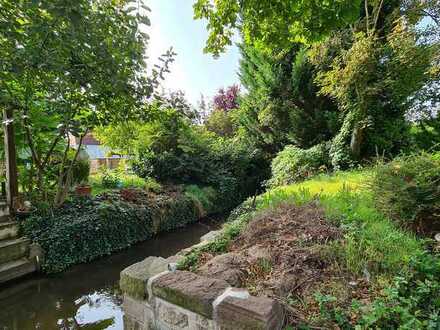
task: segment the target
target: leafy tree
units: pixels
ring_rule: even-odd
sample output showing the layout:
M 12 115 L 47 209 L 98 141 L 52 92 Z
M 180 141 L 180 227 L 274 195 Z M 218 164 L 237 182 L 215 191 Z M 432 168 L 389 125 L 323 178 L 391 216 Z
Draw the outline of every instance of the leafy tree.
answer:
M 343 167 L 361 159 L 378 153 L 395 154 L 406 147 L 409 127 L 404 119 L 410 105 L 411 96 L 423 87 L 431 78 L 430 72 L 438 47 L 422 41 L 415 25 L 409 25 L 407 20 L 397 14 L 400 18 L 396 20 L 396 11 L 400 10 L 399 1 L 378 2 L 376 6 L 370 8 L 365 0 L 365 15 L 358 23 L 356 29 L 360 32 L 343 31 L 328 40 L 315 46 L 313 50 L 315 62 L 322 69 L 317 78 L 317 82 L 321 85 L 321 93 L 336 99 L 344 117 L 342 128 L 334 140 L 331 150 L 333 166 Z
M 0 0 L 1 15 L 0 48 L 0 106 L 13 109 L 15 118 L 20 120 L 37 178 L 36 187 L 45 195 L 43 180 L 50 168 L 50 161 L 58 147 L 63 148 L 57 181 L 56 204 L 62 203 L 67 190 L 72 167 L 78 155 L 69 161 L 67 156 L 70 148 L 68 141 L 69 135 L 82 137 L 97 124 L 120 121 L 142 116 L 140 105 L 153 93 L 164 73 L 168 71 L 168 65 L 173 55 L 171 50 L 163 57 L 164 65 L 153 70 L 151 75 L 147 77 L 144 56 L 147 37 L 139 27 L 150 22 L 130 1 L 90 1 L 86 0 L 72 1 L 53 0 L 43 1 L 20 1 Z M 52 118 L 57 124 L 51 131 L 52 140 L 41 149 L 37 146 L 40 133 L 46 141 L 51 137 L 38 129 L 41 118 Z
M 205 122 L 205 126 L 207 130 L 215 133 L 220 136 L 227 137 L 231 137 L 235 134 L 237 125 L 234 122 L 234 115 L 233 111 L 226 112 L 215 108 L 207 118 Z
M 311 0 L 307 1 L 297 0 L 274 0 L 270 1 L 250 0 L 220 0 L 213 2 L 209 0 L 197 0 L 194 6 L 195 19 L 208 19 L 207 29 L 210 32 L 205 51 L 218 55 L 231 43 L 236 28 L 240 30 L 246 43 L 261 47 L 281 50 L 289 47 L 295 42 L 310 43 L 320 40 L 334 29 L 345 27 L 356 20 L 359 16 L 361 0 L 335 0 L 331 1 L 321 0 Z
M 338 121 L 335 104 L 327 97 L 318 95 L 319 87 L 314 82 L 316 70 L 309 60 L 307 52 L 299 44 L 294 44 L 289 51 L 285 51 L 277 57 L 271 56 L 251 45 L 241 45 L 242 58 L 240 65 L 240 74 L 241 82 L 248 92 L 242 99 L 238 117 L 245 132 L 257 145 L 271 155 L 283 149 L 286 144 L 293 144 L 301 148 L 308 148 L 333 137 L 338 127 Z
M 185 96 L 185 92 L 181 90 L 171 91 L 167 93 L 163 92 L 155 97 L 157 104 L 162 108 L 167 109 L 167 108 L 174 109 L 189 119 L 193 122 L 199 122 L 199 114 L 196 109 L 192 106 Z
M 238 85 L 232 85 L 225 90 L 224 88 L 219 89 L 212 102 L 213 110 L 205 120 L 205 127 L 210 131 L 215 133 L 220 136 L 227 137 L 231 137 L 236 133 L 235 113 L 239 106 L 240 89 Z
M 237 109 L 239 105 L 238 101 L 240 90 L 239 85 L 232 85 L 225 90 L 224 88 L 220 88 L 216 94 L 213 99 L 213 105 L 215 110 L 220 110 L 226 112 L 231 111 L 229 110 Z
M 158 153 L 168 150 L 175 150 L 179 148 L 179 144 L 183 138 L 190 129 L 191 120 L 181 111 L 171 107 L 161 101 L 156 100 L 144 108 L 144 121 L 132 121 L 114 123 L 110 125 L 98 127 L 94 130 L 94 134 L 100 142 L 109 147 L 112 151 L 135 158 L 147 150 Z
M 436 151 L 440 150 L 440 95 L 439 88 L 440 82 L 438 77 L 427 84 L 415 94 L 411 100 L 411 107 L 408 112 L 407 116 L 409 121 L 413 124 L 412 130 L 411 130 L 415 145 L 422 150 L 429 150 Z

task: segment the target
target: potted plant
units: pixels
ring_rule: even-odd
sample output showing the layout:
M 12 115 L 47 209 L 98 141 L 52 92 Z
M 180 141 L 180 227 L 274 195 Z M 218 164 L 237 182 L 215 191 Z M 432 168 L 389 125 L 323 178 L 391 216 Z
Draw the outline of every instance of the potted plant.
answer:
M 88 184 L 89 175 L 90 171 L 90 166 L 89 159 L 84 156 L 78 158 L 78 160 L 73 168 L 73 182 L 77 184 L 75 188 L 75 192 L 77 196 L 83 197 L 87 197 L 91 195 L 92 189 L 91 185 Z
M 77 196 L 82 197 L 87 197 L 91 196 L 92 188 L 87 182 L 82 182 L 75 187 L 75 192 Z

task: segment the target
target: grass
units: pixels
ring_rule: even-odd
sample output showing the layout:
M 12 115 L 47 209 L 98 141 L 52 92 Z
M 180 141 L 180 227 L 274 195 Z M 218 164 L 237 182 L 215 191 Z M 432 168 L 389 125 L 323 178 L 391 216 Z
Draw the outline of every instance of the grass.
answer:
M 350 273 L 359 274 L 368 274 L 390 278 L 401 270 L 406 268 L 411 257 L 421 254 L 423 250 L 422 244 L 414 235 L 399 228 L 389 219 L 375 209 L 373 199 L 367 185 L 372 175 L 372 170 L 340 172 L 331 175 L 322 175 L 307 181 L 297 184 L 275 188 L 258 197 L 256 201 L 256 210 L 262 210 L 275 207 L 283 202 L 290 201 L 297 204 L 301 204 L 316 201 L 323 207 L 329 220 L 336 222 L 344 228 L 346 233 L 343 245 L 332 246 L 332 254 Z
M 127 174 L 113 173 L 112 174 L 119 182 L 118 186 L 112 187 L 107 187 L 103 184 L 103 180 L 104 174 L 100 173 L 89 176 L 89 182 L 92 187 L 92 194 L 95 196 L 105 192 L 110 191 L 116 188 L 138 188 L 150 190 L 155 191 L 161 191 L 161 185 L 154 180 L 150 178 L 144 179 L 132 174 Z
M 276 206 L 278 203 L 283 202 L 292 198 L 299 202 L 298 198 L 301 199 L 309 200 L 313 198 L 325 196 L 333 196 L 339 192 L 344 190 L 357 191 L 365 190 L 367 182 L 372 174 L 372 171 L 363 171 L 337 172 L 331 175 L 323 174 L 306 181 L 296 184 L 274 188 L 257 197 L 257 209 L 263 209 Z
M 329 220 L 338 223 L 345 230 L 345 238 L 342 242 L 329 246 L 328 254 L 350 273 L 383 278 L 390 280 L 396 273 L 406 268 L 410 259 L 423 252 L 423 244 L 414 235 L 399 228 L 389 219 L 375 209 L 373 200 L 367 184 L 371 177 L 373 171 L 366 170 L 362 171 L 341 172 L 331 175 L 322 175 L 301 183 L 292 185 L 275 188 L 257 197 L 255 203 L 255 210 L 250 214 L 240 216 L 225 225 L 224 235 L 210 245 L 192 255 L 191 268 L 197 263 L 197 254 L 209 250 L 221 251 L 225 246 L 245 228 L 246 223 L 258 213 L 270 208 L 276 208 L 280 203 L 291 202 L 299 205 L 311 202 L 317 202 L 323 207 Z

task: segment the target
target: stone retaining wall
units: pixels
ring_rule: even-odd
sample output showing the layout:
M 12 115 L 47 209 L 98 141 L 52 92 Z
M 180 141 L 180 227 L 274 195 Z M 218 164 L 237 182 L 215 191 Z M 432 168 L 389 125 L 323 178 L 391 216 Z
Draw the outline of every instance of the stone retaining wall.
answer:
M 226 281 L 205 277 L 186 271 L 170 271 L 178 260 L 179 256 L 174 256 L 167 259 L 156 257 L 149 257 L 143 261 L 127 268 L 121 272 L 120 287 L 124 294 L 123 308 L 125 313 L 124 318 L 124 330 L 175 330 L 179 329 L 198 330 L 273 330 L 281 329 L 284 318 L 282 308 L 279 303 L 269 298 L 250 296 L 246 289 L 231 288 Z

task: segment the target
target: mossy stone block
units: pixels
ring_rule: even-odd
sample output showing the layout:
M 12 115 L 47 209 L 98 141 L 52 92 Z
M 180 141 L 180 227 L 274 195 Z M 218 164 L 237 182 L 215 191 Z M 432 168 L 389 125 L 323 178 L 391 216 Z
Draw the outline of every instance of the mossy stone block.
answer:
M 148 279 L 158 274 L 166 271 L 168 263 L 164 258 L 158 257 L 149 257 L 144 260 L 138 263 L 132 265 L 122 271 L 120 277 L 120 287 L 123 292 L 133 298 L 139 300 L 144 300 L 149 299 L 148 294 L 147 287 Z
M 204 316 L 211 320 L 213 316 L 213 308 L 212 304 L 215 299 L 224 292 L 229 285 L 226 281 L 204 277 L 198 275 L 187 271 L 176 271 L 176 272 L 165 274 L 154 280 L 152 284 L 152 289 L 153 295 L 183 308 Z

